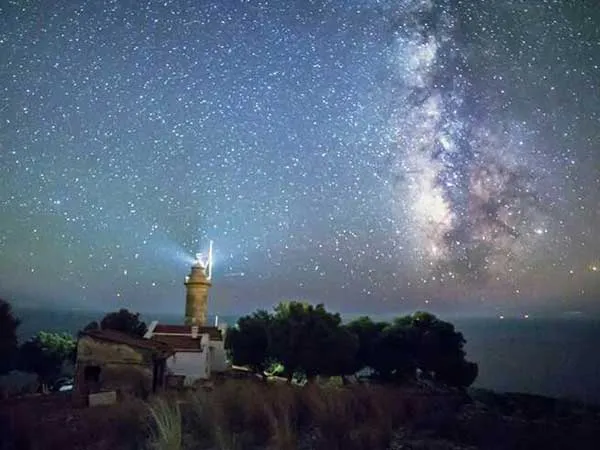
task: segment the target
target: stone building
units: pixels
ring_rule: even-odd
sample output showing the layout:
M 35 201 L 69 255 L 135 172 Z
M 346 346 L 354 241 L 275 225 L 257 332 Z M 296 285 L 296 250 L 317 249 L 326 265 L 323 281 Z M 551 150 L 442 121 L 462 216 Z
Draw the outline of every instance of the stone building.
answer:
M 75 380 L 75 390 L 77 394 L 86 397 L 92 394 L 105 391 L 115 391 L 120 395 L 134 395 L 143 397 L 164 387 L 166 375 L 166 361 L 174 352 L 169 345 L 158 341 L 136 338 L 114 330 L 91 330 L 81 334 L 77 344 L 77 354 Z

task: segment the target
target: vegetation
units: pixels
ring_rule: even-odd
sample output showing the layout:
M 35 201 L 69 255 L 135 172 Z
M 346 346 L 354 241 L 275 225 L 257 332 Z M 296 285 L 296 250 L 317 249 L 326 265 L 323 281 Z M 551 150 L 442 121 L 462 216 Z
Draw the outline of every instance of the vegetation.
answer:
M 600 438 L 600 409 L 534 396 L 473 392 L 474 401 L 465 403 L 462 395 L 391 385 L 374 385 L 356 384 L 340 387 L 315 383 L 301 387 L 280 383 L 240 380 L 216 384 L 213 390 L 175 394 L 164 393 L 147 404 L 131 399 L 115 405 L 90 408 L 73 406 L 66 395 L 51 395 L 25 399 L 0 401 L 0 434 L 3 438 L 1 448 L 11 448 L 125 450 L 152 448 L 158 450 L 227 450 L 250 449 L 360 450 L 407 449 L 470 450 L 479 449 L 596 449 Z
M 143 337 L 147 330 L 147 326 L 140 318 L 139 313 L 133 313 L 126 309 L 124 308 L 117 311 L 109 313 L 104 316 L 100 322 L 94 321 L 85 326 L 82 331 L 87 331 L 103 329 L 119 331 L 135 337 Z
M 237 326 L 228 331 L 225 344 L 234 364 L 247 366 L 255 372 L 264 376 L 265 369 L 275 363 L 283 365 L 283 373 L 290 382 L 295 377 L 303 377 L 311 383 L 318 376 L 345 376 L 355 374 L 364 369 L 369 370 L 377 380 L 389 382 L 402 382 L 425 379 L 453 387 L 467 387 L 473 383 L 477 375 L 477 364 L 465 360 L 463 335 L 455 330 L 453 325 L 425 312 L 418 312 L 409 316 L 400 317 L 391 322 L 374 322 L 364 316 L 343 326 L 339 314 L 330 313 L 321 305 L 314 306 L 297 302 L 278 304 L 272 314 L 265 311 L 260 311 L 240 319 Z
M 159 449 L 227 449 L 264 448 L 282 450 L 303 448 L 324 449 L 387 449 L 398 428 L 426 423 L 443 410 L 449 421 L 462 401 L 456 396 L 437 398 L 393 387 L 358 385 L 342 387 L 324 386 L 314 383 L 301 388 L 284 383 L 261 383 L 246 381 L 226 381 L 211 392 L 203 391 L 185 394 L 177 399 L 160 400 L 151 406 L 154 433 L 151 443 Z
M 0 298 L 0 375 L 8 372 L 13 368 L 18 347 L 17 330 L 20 322 L 14 315 L 10 304 Z
M 254 372 L 264 376 L 265 372 L 270 366 L 270 357 L 268 353 L 269 347 L 269 335 L 268 331 L 271 327 L 272 317 L 268 312 L 260 310 L 250 315 L 238 319 L 237 327 L 228 330 L 226 337 L 229 347 L 232 351 L 234 356 L 235 364 L 248 367 Z
M 0 403 L 0 435 L 5 437 L 7 448 L 89 448 L 119 450 L 142 448 L 161 450 L 209 449 L 214 450 L 263 449 L 343 449 L 347 450 L 408 448 L 421 449 L 530 448 L 595 448 L 600 437 L 600 410 L 539 397 L 511 394 L 499 395 L 483 391 L 470 391 L 468 397 L 463 390 L 443 389 L 410 382 L 419 379 L 433 380 L 435 385 L 468 386 L 477 376 L 477 365 L 465 360 L 464 338 L 452 325 L 428 313 L 420 312 L 388 322 L 374 322 L 366 316 L 343 325 L 339 315 L 327 312 L 322 305 L 314 306 L 293 302 L 278 305 L 273 312 L 259 311 L 243 318 L 226 335 L 226 345 L 235 363 L 247 366 L 264 379 L 214 381 L 213 389 L 181 392 L 165 392 L 152 398 L 148 404 L 132 398 L 116 405 L 88 408 L 73 402 L 69 396 L 58 394 L 7 399 Z M 74 356 L 75 342 L 68 336 L 41 332 L 21 346 L 19 364 L 26 362 L 46 381 L 55 376 L 61 362 Z M 265 372 L 277 366 L 287 378 L 302 377 L 309 382 L 300 386 L 264 376 Z M 378 383 L 341 383 L 345 375 L 356 373 L 366 369 Z M 134 321 L 115 320 L 108 325 L 128 323 L 127 328 L 139 335 L 140 331 Z
M 76 354 L 76 342 L 69 334 L 50 333 L 41 331 L 35 336 L 24 343 L 19 350 L 19 368 L 22 370 L 36 373 L 39 379 L 42 384 L 49 384 L 55 381 L 62 373 L 63 364 L 69 360 L 74 361 Z
M 349 333 L 341 327 L 341 319 L 339 314 L 333 314 L 326 311 L 323 305 L 314 306 L 297 302 L 279 304 L 275 309 L 275 313 L 270 327 L 267 331 L 269 335 L 269 355 L 271 359 L 280 362 L 284 368 L 284 373 L 290 381 L 295 374 L 300 374 L 306 377 L 309 382 L 313 382 L 317 375 L 343 375 L 350 370 L 352 359 L 358 348 L 358 342 L 355 336 Z
M 158 397 L 149 408 L 151 414 L 153 425 L 152 429 L 153 431 L 150 443 L 150 447 L 159 450 L 178 450 L 182 448 L 182 421 L 179 403 Z

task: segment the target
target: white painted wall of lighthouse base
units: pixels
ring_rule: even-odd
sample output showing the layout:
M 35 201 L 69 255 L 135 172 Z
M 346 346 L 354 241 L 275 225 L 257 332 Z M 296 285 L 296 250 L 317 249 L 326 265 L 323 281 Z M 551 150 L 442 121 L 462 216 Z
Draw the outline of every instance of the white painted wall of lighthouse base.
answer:
M 177 352 L 172 356 L 167 359 L 167 372 L 174 375 L 185 376 L 184 385 L 190 385 L 199 380 L 209 379 L 211 371 L 210 366 L 210 360 L 208 350 L 203 352 Z
M 230 367 L 227 358 L 226 351 L 224 347 L 224 341 L 211 341 L 210 344 L 211 361 L 210 365 L 213 372 L 222 372 L 227 371 Z

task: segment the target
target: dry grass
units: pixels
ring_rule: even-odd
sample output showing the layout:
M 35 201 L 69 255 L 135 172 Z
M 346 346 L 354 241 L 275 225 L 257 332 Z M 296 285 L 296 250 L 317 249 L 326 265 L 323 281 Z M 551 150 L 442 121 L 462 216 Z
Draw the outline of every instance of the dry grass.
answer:
M 145 440 L 144 428 L 146 423 L 145 406 L 140 401 L 131 401 L 115 405 L 90 408 L 85 408 L 72 401 L 68 395 L 51 395 L 28 398 L 14 399 L 4 404 L 0 403 L 0 429 L 2 433 L 0 440 L 0 450 L 17 448 L 51 450 L 80 449 L 122 450 L 136 448 L 137 444 Z
M 264 448 L 276 450 L 294 450 L 300 448 L 339 450 L 386 449 L 398 428 L 418 424 L 440 407 L 426 396 L 392 387 L 355 385 L 346 387 L 312 385 L 301 387 L 284 384 L 270 384 L 245 380 L 241 381 L 228 381 L 216 387 L 213 391 L 184 394 L 180 400 L 182 404 L 181 412 L 163 401 L 158 414 L 154 411 L 155 437 L 152 442 L 155 448 L 162 450 L 173 450 L 181 448 L 215 448 L 221 450 Z M 166 442 L 183 442 L 183 447 L 171 446 Z M 173 440 L 165 438 L 171 435 L 179 437 Z M 170 415 L 169 419 L 162 414 Z
M 194 449 L 228 450 L 255 449 L 289 450 L 302 449 L 350 450 L 387 448 L 396 430 L 432 420 L 432 412 L 440 409 L 436 399 L 393 387 L 357 385 L 346 386 L 326 385 L 309 385 L 302 387 L 279 383 L 265 383 L 253 380 L 230 380 L 216 386 L 213 390 L 183 393 L 167 393 L 156 397 L 146 404 L 138 400 L 128 400 L 113 406 L 89 408 L 79 407 L 71 403 L 67 397 L 43 397 L 0 407 L 0 416 L 4 416 L 12 447 L 39 449 L 142 449 L 171 450 Z
M 182 422 L 179 404 L 176 400 L 158 397 L 153 401 L 149 408 L 154 427 L 152 427 L 153 432 L 150 442 L 150 447 L 158 450 L 181 450 L 182 446 Z
M 246 379 L 218 384 L 212 392 L 164 394 L 147 404 L 135 399 L 107 407 L 84 408 L 72 403 L 68 396 L 45 396 L 28 399 L 14 399 L 0 404 L 0 449 L 45 449 L 128 450 L 153 448 L 157 450 L 242 450 L 343 449 L 347 450 L 401 448 L 465 448 L 451 443 L 491 448 L 595 449 L 600 441 L 600 411 L 581 411 L 573 406 L 557 414 L 555 405 L 544 407 L 520 397 L 505 395 L 486 402 L 487 408 L 473 404 L 464 407 L 457 413 L 458 404 L 455 397 L 441 393 L 428 393 L 418 389 L 360 385 L 346 386 L 290 386 L 286 384 L 267 384 Z M 515 404 L 507 412 L 506 402 Z

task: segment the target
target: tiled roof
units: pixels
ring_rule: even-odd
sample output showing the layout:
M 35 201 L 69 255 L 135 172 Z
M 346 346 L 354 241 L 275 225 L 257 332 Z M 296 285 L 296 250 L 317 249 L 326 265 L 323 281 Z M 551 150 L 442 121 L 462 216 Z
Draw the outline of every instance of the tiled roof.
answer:
M 170 334 L 180 334 L 188 336 L 192 336 L 192 326 L 188 325 L 176 325 L 162 324 L 158 323 L 152 332 L 153 336 L 157 335 Z M 222 340 L 223 338 L 221 331 L 217 327 L 209 326 L 198 326 L 198 334 L 209 334 L 210 340 Z
M 200 338 L 193 338 L 190 336 L 157 335 L 153 335 L 150 341 L 158 342 L 163 343 L 174 349 L 176 351 L 200 351 L 202 350 Z
M 158 333 L 181 334 L 191 334 L 191 326 L 185 325 L 176 325 L 164 324 L 158 323 L 154 329 L 153 333 Z
M 162 357 L 166 357 L 173 354 L 173 349 L 167 344 L 163 342 L 139 338 L 137 338 L 121 332 L 113 330 L 106 329 L 104 330 L 92 330 L 84 332 L 80 335 L 84 336 L 88 336 L 94 339 L 117 343 L 150 350 Z

